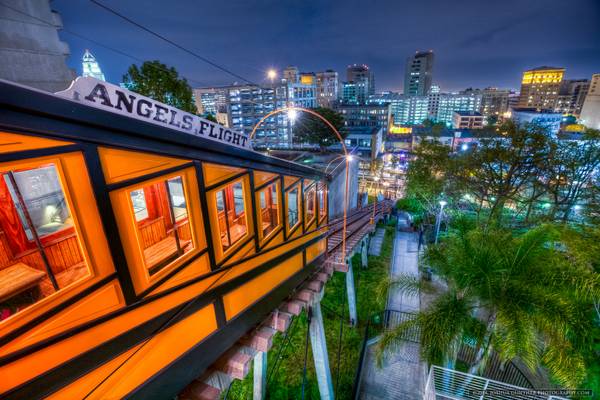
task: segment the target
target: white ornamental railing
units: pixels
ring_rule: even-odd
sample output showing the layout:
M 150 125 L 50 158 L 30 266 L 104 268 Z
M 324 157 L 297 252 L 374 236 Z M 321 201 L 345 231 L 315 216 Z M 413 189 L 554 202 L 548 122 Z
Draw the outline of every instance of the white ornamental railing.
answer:
M 529 389 L 512 385 L 449 369 L 437 366 L 432 366 L 429 372 L 424 394 L 422 400 L 567 400 L 566 398 L 553 395 L 552 393 L 533 389 Z

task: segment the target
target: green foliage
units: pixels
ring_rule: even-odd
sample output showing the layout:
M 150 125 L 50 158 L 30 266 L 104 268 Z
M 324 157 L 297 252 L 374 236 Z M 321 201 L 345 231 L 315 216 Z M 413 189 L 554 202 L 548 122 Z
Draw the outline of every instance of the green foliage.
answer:
M 299 113 L 298 117 L 294 124 L 293 128 L 294 140 L 300 143 L 307 143 L 319 145 L 322 150 L 334 144 L 339 143 L 339 139 L 333 130 L 324 122 L 319 118 L 309 113 Z M 344 139 L 347 134 L 344 123 L 344 118 L 341 114 L 329 108 L 319 107 L 312 110 L 324 118 L 335 127 Z
M 413 324 L 419 325 L 422 333 L 421 342 L 422 354 L 428 362 L 439 364 L 456 357 L 458 345 L 466 338 L 475 339 L 477 349 L 486 354 L 493 348 L 504 361 L 519 357 L 532 370 L 543 365 L 557 382 L 568 387 L 577 387 L 587 375 L 586 367 L 598 328 L 590 317 L 594 300 L 600 299 L 600 275 L 591 270 L 590 265 L 577 256 L 577 251 L 560 242 L 561 231 L 550 225 L 543 225 L 519 235 L 498 225 L 479 226 L 464 218 L 452 224 L 452 230 L 440 245 L 427 247 L 425 261 L 447 284 L 449 288 L 427 309 L 420 312 Z M 380 353 L 410 326 L 406 324 L 384 336 L 381 342 Z M 479 371 L 486 357 L 479 357 L 469 369 L 470 374 Z
M 216 118 L 213 114 L 207 114 L 203 117 L 206 119 L 213 122 L 218 123 L 218 122 Z
M 477 146 L 470 146 L 468 151 L 453 152 L 451 148 L 436 142 L 423 142 L 414 149 L 415 158 L 408 167 L 406 185 L 406 197 L 420 201 L 432 220 L 437 210 L 437 201 L 443 196 L 454 207 L 464 211 L 471 210 L 482 220 L 492 223 L 512 219 L 513 223 L 532 226 L 544 221 L 577 221 L 585 217 L 591 222 L 600 222 L 600 179 L 594 173 L 600 166 L 600 133 L 589 129 L 580 141 L 563 141 L 551 136 L 545 127 L 535 125 L 519 126 L 507 122 L 501 126 L 482 129 Z
M 452 160 L 450 148 L 437 142 L 424 141 L 413 151 L 415 158 L 410 163 L 406 178 L 406 197 L 413 206 L 425 211 L 425 213 L 434 219 L 435 214 L 439 208 L 438 202 L 441 197 L 448 197 L 452 195 L 447 190 L 454 186 L 448 183 L 453 181 L 456 174 Z
M 431 132 L 433 136 L 438 136 L 443 132 L 446 127 L 446 124 L 442 122 L 436 122 L 430 119 L 425 119 L 422 123 L 423 127 L 431 128 Z
M 175 68 L 169 67 L 156 60 L 154 61 L 146 61 L 139 67 L 134 64 L 129 67 L 127 72 L 123 77 L 123 81 L 126 86 L 133 91 L 151 98 L 157 101 L 170 105 L 187 112 L 196 113 L 197 109 L 194 103 L 192 91 L 185 78 L 180 78 Z

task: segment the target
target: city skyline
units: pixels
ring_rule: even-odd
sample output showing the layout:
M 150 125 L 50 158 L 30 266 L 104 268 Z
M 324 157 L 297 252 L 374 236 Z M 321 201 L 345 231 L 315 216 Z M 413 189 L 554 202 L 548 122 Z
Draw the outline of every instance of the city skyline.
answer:
M 494 87 L 519 89 L 522 71 L 542 65 L 556 65 L 566 68 L 565 79 L 589 78 L 600 69 L 600 44 L 593 39 L 600 34 L 600 27 L 593 24 L 600 12 L 600 5 L 591 0 L 579 0 L 557 12 L 562 3 L 534 1 L 525 4 L 515 1 L 505 1 L 501 5 L 485 6 L 470 1 L 445 12 L 428 13 L 450 7 L 436 0 L 429 0 L 424 4 L 407 7 L 391 3 L 384 8 L 373 8 L 358 14 L 356 4 L 336 3 L 320 6 L 305 4 L 293 5 L 295 13 L 290 13 L 287 5 L 268 2 L 262 7 L 252 7 L 244 3 L 214 4 L 204 10 L 190 2 L 181 2 L 164 11 L 159 4 L 150 4 L 140 10 L 132 1 L 105 1 L 107 5 L 194 51 L 256 83 L 266 83 L 266 71 L 272 67 L 281 72 L 287 65 L 297 65 L 301 71 L 322 71 L 330 68 L 342 74 L 350 63 L 368 64 L 376 76 L 376 91 L 402 91 L 405 59 L 420 50 L 433 50 L 437 56 L 432 81 L 446 91 L 456 91 L 469 87 Z M 237 80 L 155 38 L 89 2 L 72 3 L 60 0 L 53 2 L 53 8 L 60 12 L 66 28 L 134 57 L 145 60 L 157 59 L 176 68 L 194 87 L 227 85 Z M 109 81 L 118 82 L 129 66 L 136 61 L 63 31 L 60 36 L 72 47 L 68 65 L 80 72 L 80 60 L 85 48 L 91 48 Z M 395 13 L 403 18 L 385 22 Z M 298 25 L 298 17 L 306 23 Z

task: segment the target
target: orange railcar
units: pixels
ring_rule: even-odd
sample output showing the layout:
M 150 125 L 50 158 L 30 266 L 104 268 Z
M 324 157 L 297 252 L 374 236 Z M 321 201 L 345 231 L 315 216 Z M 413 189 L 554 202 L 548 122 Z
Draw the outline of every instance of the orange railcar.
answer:
M 0 398 L 114 399 L 127 398 L 172 398 L 277 305 L 314 270 L 314 263 L 326 250 L 327 177 L 314 169 L 122 116 L 47 94 L 0 81 Z

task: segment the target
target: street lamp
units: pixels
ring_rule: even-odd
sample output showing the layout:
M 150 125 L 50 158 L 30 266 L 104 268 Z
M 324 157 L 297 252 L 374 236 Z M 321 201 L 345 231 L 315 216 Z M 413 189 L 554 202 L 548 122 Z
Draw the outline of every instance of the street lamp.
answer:
M 438 242 L 439 229 L 440 229 L 442 215 L 444 206 L 448 203 L 444 200 L 439 200 L 440 210 L 436 219 L 435 236 L 435 244 L 439 243 Z
M 269 69 L 267 72 L 267 76 L 273 85 L 275 79 L 277 76 L 277 74 L 276 70 L 272 69 Z
M 292 123 L 297 119 L 298 114 L 296 110 L 294 109 L 289 109 L 287 113 L 288 118 L 289 118 Z
M 280 113 L 287 112 L 288 117 L 293 121 L 297 116 L 297 112 L 300 111 L 308 113 L 318 118 L 332 130 L 340 142 L 345 156 L 346 171 L 343 222 L 342 247 L 342 259 L 345 263 L 346 247 L 347 225 L 347 211 L 349 203 L 348 195 L 349 187 L 349 165 L 353 158 L 348 152 L 346 145 L 340 133 L 331 122 L 324 117 L 313 110 L 305 108 L 293 106 L 288 106 L 269 112 L 259 120 L 252 130 L 249 136 L 249 140 L 253 139 L 259 126 L 270 117 Z

